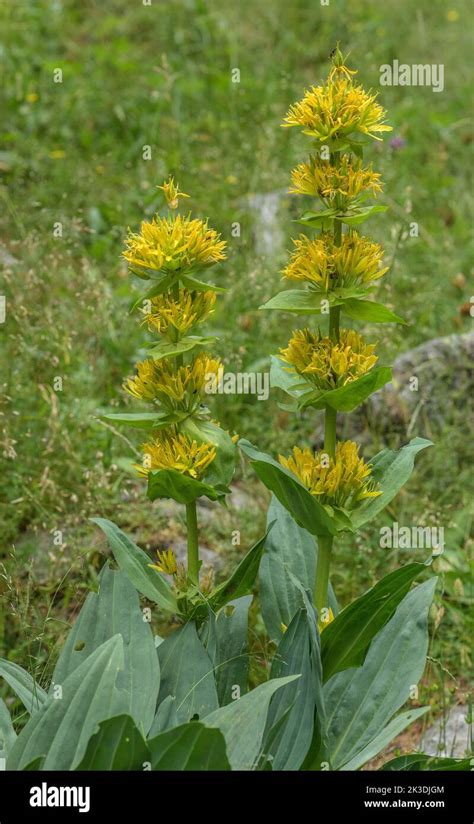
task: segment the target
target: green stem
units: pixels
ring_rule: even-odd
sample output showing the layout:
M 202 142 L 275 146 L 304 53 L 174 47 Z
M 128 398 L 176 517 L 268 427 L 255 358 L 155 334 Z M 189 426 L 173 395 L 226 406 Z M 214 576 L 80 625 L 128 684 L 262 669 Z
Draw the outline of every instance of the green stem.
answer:
M 329 579 L 330 562 L 332 550 L 333 540 L 332 536 L 318 536 L 318 554 L 314 597 L 314 604 L 317 610 L 318 618 L 320 618 L 322 609 L 328 607 L 327 598 Z
M 337 414 L 336 410 L 326 404 L 325 409 L 325 423 L 324 446 L 324 450 L 331 458 L 335 459 L 336 439 L 336 428 Z
M 199 586 L 199 556 L 198 533 L 196 501 L 186 504 L 187 540 L 187 571 L 189 580 L 196 585 Z

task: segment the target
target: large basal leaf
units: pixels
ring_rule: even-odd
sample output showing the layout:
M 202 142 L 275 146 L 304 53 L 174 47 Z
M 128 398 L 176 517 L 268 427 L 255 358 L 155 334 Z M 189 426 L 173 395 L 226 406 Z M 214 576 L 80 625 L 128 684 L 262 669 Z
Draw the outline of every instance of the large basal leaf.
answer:
M 261 452 L 247 440 L 240 440 L 239 445 L 244 453 L 249 457 L 253 468 L 260 479 L 290 513 L 299 525 L 315 535 L 335 535 L 337 531 L 336 523 L 314 496 L 310 494 L 294 475 L 267 454 Z
M 377 497 L 369 499 L 351 514 L 352 523 L 355 529 L 372 519 L 386 507 L 409 478 L 413 470 L 416 455 L 422 450 L 433 445 L 431 441 L 421 438 L 415 438 L 397 452 L 386 448 L 376 455 L 370 462 L 372 470 L 372 477 L 379 483 L 382 494 Z
M 221 732 L 217 729 L 211 729 L 198 722 L 193 721 L 163 733 L 147 742 L 151 753 L 151 762 L 153 771 L 229 771 L 230 767 L 226 752 L 225 740 Z
M 306 612 L 303 608 L 295 614 L 276 651 L 272 663 L 270 679 L 299 674 L 300 678 L 277 691 L 271 702 L 268 714 L 263 748 L 266 759 L 270 762 L 273 770 L 298 770 L 304 761 L 313 737 L 316 698 L 315 693 L 316 689 L 322 690 L 322 682 L 316 677 L 312 667 L 310 632 Z
M 274 642 L 282 638 L 282 625 L 288 627 L 297 611 L 303 606 L 301 589 L 296 586 L 294 579 L 298 580 L 305 591 L 314 590 L 317 553 L 316 538 L 296 523 L 287 510 L 273 495 L 267 517 L 267 524 L 274 523 L 265 543 L 265 549 L 260 566 L 259 578 L 260 582 L 260 601 L 262 614 L 267 631 Z M 329 603 L 336 616 L 339 609 L 331 586 L 329 592 Z
M 266 682 L 240 698 L 208 715 L 203 719 L 206 727 L 217 728 L 222 732 L 226 742 L 227 756 L 231 766 L 232 770 L 251 770 L 255 768 L 259 757 L 269 704 L 272 697 L 277 690 L 299 677 L 298 674 Z
M 350 771 L 358 769 L 377 755 L 409 725 L 429 711 L 430 707 L 422 707 L 404 712 L 394 717 L 384 729 L 361 751 L 350 761 L 346 763 L 342 769 L 346 771 Z
M 170 498 L 181 504 L 193 503 L 196 499 L 202 496 L 214 501 L 224 497 L 231 491 L 226 486 L 213 486 L 208 483 L 193 478 L 185 475 L 176 470 L 170 469 L 164 469 L 155 471 L 149 472 L 147 494 L 148 498 L 153 501 L 159 498 Z
M 180 723 L 189 721 L 196 716 L 201 719 L 219 706 L 212 662 L 198 635 L 194 622 L 190 621 L 166 638 L 157 649 L 161 671 L 161 683 L 159 697 L 159 704 L 169 695 L 176 697 L 176 710 L 177 718 Z
M 327 682 L 324 688 L 328 727 L 331 764 L 333 769 L 341 769 L 367 747 L 384 729 L 397 710 L 408 700 L 411 688 L 418 683 L 424 669 L 428 643 L 427 620 L 436 582 L 435 577 L 417 587 L 406 595 L 393 616 L 373 640 L 362 667 L 337 673 Z
M 176 710 L 176 699 L 174 696 L 168 695 L 158 706 L 153 722 L 148 733 L 148 737 L 152 738 L 160 733 L 177 726 L 179 723 Z
M 85 752 L 89 740 L 99 723 L 126 710 L 122 696 L 115 688 L 118 673 L 123 667 L 123 642 L 120 635 L 116 635 L 93 652 L 62 684 L 62 695 L 58 697 L 50 696 L 22 730 L 12 748 L 7 764 L 8 769 L 21 770 L 35 759 L 45 756 L 42 768 L 46 770 L 73 770 L 80 762 Z
M 228 486 L 232 480 L 234 474 L 237 455 L 237 448 L 229 433 L 211 421 L 202 420 L 194 417 L 189 417 L 180 425 L 180 431 L 199 444 L 212 444 L 216 450 L 216 456 L 205 473 L 204 480 L 206 484 L 219 488 Z
M 143 770 L 145 765 L 150 762 L 150 753 L 146 743 L 131 717 L 127 715 L 121 715 L 109 719 L 99 724 L 99 730 L 89 740 L 85 754 L 76 769 L 80 771 L 124 771 Z
M 423 564 L 413 563 L 398 569 L 386 576 L 363 595 L 347 606 L 324 630 L 321 639 L 324 682 L 330 679 L 335 673 L 351 667 L 359 666 L 363 663 L 370 643 L 378 632 L 388 621 L 418 575 L 426 568 Z
M 0 753 L 2 758 L 8 755 L 17 737 L 14 729 L 9 711 L 4 701 L 0 697 Z
M 100 574 L 99 593 L 90 593 L 69 635 L 56 665 L 52 680 L 53 684 L 61 684 L 90 654 L 107 640 L 118 633 L 122 636 L 124 647 L 124 668 L 118 675 L 116 687 L 125 692 L 128 698 L 127 711 L 139 726 L 147 732 L 153 721 L 159 689 L 160 675 L 155 645 L 149 623 L 145 621 L 136 590 L 124 572 L 111 570 L 106 563 Z
M 147 598 L 156 603 L 163 609 L 174 613 L 178 611 L 176 600 L 170 587 L 164 578 L 150 567 L 150 559 L 136 544 L 111 521 L 101 518 L 90 519 L 99 526 L 105 534 L 118 566 L 125 572 L 136 589 Z
M 234 691 L 237 687 L 239 696 L 245 694 L 247 690 L 249 663 L 247 638 L 248 624 L 248 611 L 253 597 L 249 595 L 231 601 L 218 612 L 215 621 L 216 637 L 217 645 L 214 665 L 219 703 L 222 707 L 235 699 Z
M 39 710 L 48 695 L 35 681 L 30 674 L 17 664 L 2 658 L 0 661 L 0 674 L 15 693 L 23 704 L 26 710 L 32 715 Z
M 209 597 L 209 605 L 216 611 L 230 601 L 248 594 L 251 590 L 253 586 L 258 573 L 260 562 L 266 541 L 268 536 L 268 533 L 261 539 L 249 550 L 228 579 L 215 588 Z M 271 524 L 268 530 L 271 531 Z
M 343 386 L 333 390 L 321 393 L 314 393 L 314 398 L 301 399 L 301 408 L 311 406 L 317 409 L 321 409 L 328 405 L 338 411 L 349 412 L 353 410 L 364 401 L 373 393 L 382 387 L 391 380 L 392 376 L 391 368 L 387 367 L 375 367 L 365 375 Z
M 396 323 L 406 325 L 406 321 L 382 304 L 367 300 L 363 300 L 355 298 L 351 298 L 343 302 L 342 312 L 353 319 L 365 322 L 386 323 Z

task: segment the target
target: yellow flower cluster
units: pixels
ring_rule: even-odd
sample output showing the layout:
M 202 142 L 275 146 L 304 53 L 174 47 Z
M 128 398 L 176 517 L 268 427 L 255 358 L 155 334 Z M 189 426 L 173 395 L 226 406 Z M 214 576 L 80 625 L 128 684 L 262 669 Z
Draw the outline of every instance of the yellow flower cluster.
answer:
M 322 141 L 326 141 L 332 138 L 337 139 L 355 133 L 361 133 L 379 140 L 378 133 L 391 130 L 391 127 L 384 123 L 386 113 L 380 104 L 376 102 L 377 94 L 367 93 L 361 86 L 354 83 L 351 76 L 355 72 L 342 65 L 333 67 L 325 84 L 307 90 L 302 100 L 291 106 L 282 124 L 287 127 L 299 126 L 303 128 L 303 132 Z
M 182 474 L 196 479 L 201 477 L 205 470 L 212 462 L 216 456 L 216 450 L 213 445 L 205 443 L 199 444 L 182 433 L 175 435 L 160 433 L 152 441 L 144 443 L 142 447 L 144 454 L 143 464 L 136 467 L 140 475 L 147 476 L 150 471 L 172 469 Z
M 288 192 L 299 194 L 319 196 L 327 207 L 335 206 L 342 209 L 348 206 L 349 202 L 363 193 L 370 191 L 375 195 L 382 190 L 379 173 L 374 173 L 370 167 L 363 168 L 360 161 L 351 161 L 348 155 L 343 155 L 340 163 L 337 167 L 317 156 L 311 156 L 308 162 L 300 163 L 291 173 L 292 187 Z
M 207 388 L 215 378 L 222 367 L 222 361 L 218 358 L 213 358 L 204 353 L 200 353 L 189 365 L 176 367 L 168 360 L 162 359 L 158 360 L 148 359 L 137 364 L 137 375 L 126 380 L 124 387 L 133 397 L 148 401 L 160 401 L 164 406 L 177 405 L 188 411 L 193 411 L 203 398 Z
M 304 235 L 293 241 L 296 250 L 282 273 L 284 277 L 298 281 L 306 281 L 328 293 L 330 289 L 353 286 L 368 285 L 381 277 L 389 267 L 381 268 L 383 253 L 381 246 L 354 232 L 343 236 L 340 245 L 335 245 L 332 233 L 323 233 L 313 240 Z
M 172 217 L 156 217 L 150 222 L 142 222 L 139 234 L 130 232 L 126 240 L 126 250 L 122 255 L 132 266 L 140 269 L 161 271 L 168 274 L 177 273 L 189 273 L 198 268 L 208 267 L 224 259 L 225 241 L 220 240 L 220 235 L 213 229 L 209 228 L 207 222 L 200 219 L 193 219 L 189 216 L 176 215 Z
M 170 292 L 151 298 L 148 302 L 147 308 L 143 310 L 144 320 L 150 331 L 155 331 L 163 335 L 173 329 L 181 335 L 186 335 L 192 327 L 205 321 L 208 316 L 213 312 L 216 300 L 216 294 L 211 289 L 204 292 L 192 291 L 185 288 L 180 288 L 177 297 Z
M 308 490 L 311 494 L 318 498 L 319 502 L 348 510 L 353 509 L 364 500 L 381 494 L 371 476 L 371 469 L 358 454 L 358 445 L 350 440 L 337 443 L 335 458 L 331 458 L 328 454 L 323 451 L 315 452 L 308 448 L 303 450 L 297 447 L 293 448 L 293 454 L 286 458 L 280 455 L 279 460 L 281 464 L 295 475 Z
M 362 336 L 353 330 L 341 330 L 338 341 L 314 333 L 307 329 L 294 331 L 287 348 L 280 350 L 280 357 L 317 388 L 325 391 L 334 389 L 345 385 L 361 377 L 372 369 L 378 358 L 374 353 L 375 346 L 364 342 Z

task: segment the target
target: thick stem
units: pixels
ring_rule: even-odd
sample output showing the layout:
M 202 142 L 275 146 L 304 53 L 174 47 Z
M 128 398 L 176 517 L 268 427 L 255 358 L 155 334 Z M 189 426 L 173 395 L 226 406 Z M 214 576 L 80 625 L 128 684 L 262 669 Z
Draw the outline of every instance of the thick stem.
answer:
M 199 586 L 199 553 L 198 536 L 197 515 L 196 502 L 186 504 L 187 540 L 187 569 L 188 577 L 195 585 Z
M 321 616 L 321 610 L 327 607 L 327 595 L 328 591 L 330 563 L 333 541 L 332 536 L 319 536 L 318 541 L 318 555 L 314 596 L 314 604 L 316 608 L 319 620 Z
M 337 414 L 336 410 L 326 404 L 325 411 L 325 423 L 324 446 L 324 452 L 328 454 L 331 458 L 335 459 L 336 441 L 336 424 Z

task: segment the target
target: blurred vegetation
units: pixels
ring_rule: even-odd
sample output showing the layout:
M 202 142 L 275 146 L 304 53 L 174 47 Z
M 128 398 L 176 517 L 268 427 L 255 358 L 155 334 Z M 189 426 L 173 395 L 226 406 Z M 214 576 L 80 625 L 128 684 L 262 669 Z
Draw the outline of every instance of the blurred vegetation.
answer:
M 365 87 L 378 87 L 379 65 L 393 61 L 445 64 L 445 91 L 437 95 L 429 88 L 383 87 L 380 95 L 394 129 L 391 138 L 371 148 L 369 159 L 384 179 L 387 213 L 372 220 L 365 230 L 384 245 L 391 268 L 377 296 L 409 321 L 410 327 L 367 327 L 368 334 L 378 336 L 384 362 L 432 337 L 469 330 L 470 318 L 459 309 L 471 297 L 469 231 L 473 203 L 467 180 L 473 133 L 468 110 L 472 10 L 468 0 L 438 0 L 332 1 L 328 7 L 302 0 L 231 3 L 199 0 L 156 2 L 41 0 L 1 5 L 1 84 L 0 167 L 2 294 L 6 295 L 6 322 L 2 327 L 1 436 L 4 459 L 0 480 L 2 552 L 0 651 L 41 673 L 52 665 L 57 644 L 103 561 L 103 545 L 87 517 L 105 514 L 133 533 L 142 544 L 156 547 L 182 533 L 182 522 L 144 500 L 143 488 L 120 467 L 134 446 L 93 419 L 98 410 L 128 403 L 120 387 L 138 356 L 144 333 L 128 310 L 136 290 L 120 257 L 124 233 L 162 206 L 157 186 L 171 172 L 190 195 L 193 213 L 207 217 L 228 241 L 228 261 L 212 275 L 226 290 L 212 324 L 228 368 L 244 371 L 267 368 L 269 355 L 285 343 L 292 328 L 292 317 L 258 312 L 258 306 L 281 288 L 279 272 L 295 231 L 289 210 L 283 246 L 266 255 L 257 253 L 255 212 L 249 208 L 249 195 L 287 189 L 291 167 L 308 153 L 306 138 L 279 126 L 289 104 L 326 74 L 328 55 L 338 39 Z M 421 455 L 413 478 L 384 517 L 401 523 L 445 525 L 448 550 L 437 564 L 442 577 L 435 617 L 439 622 L 427 688 L 437 694 L 439 673 L 449 671 L 448 689 L 463 689 L 469 664 L 469 534 L 471 523 L 467 424 L 458 419 L 436 434 L 436 447 Z M 215 398 L 220 422 L 269 449 L 283 451 L 296 441 L 308 443 L 316 421 L 308 415 L 299 421 L 280 411 L 274 398 L 264 404 L 249 396 Z M 333 585 L 344 604 L 405 558 L 378 547 L 380 521 L 340 547 Z M 246 468 L 238 476 L 249 485 L 256 504 L 205 520 L 205 544 L 227 556 L 232 529 L 239 529 L 246 548 L 263 527 L 266 497 Z M 257 619 L 254 628 L 257 667 L 266 665 L 266 641 Z M 420 238 L 405 237 L 409 221 L 419 222 Z M 151 160 L 143 160 L 143 146 L 151 146 Z M 233 68 L 240 70 L 240 83 L 232 83 Z M 240 237 L 231 236 L 234 223 L 240 223 Z M 57 68 L 62 69 L 62 83 L 53 82 Z

